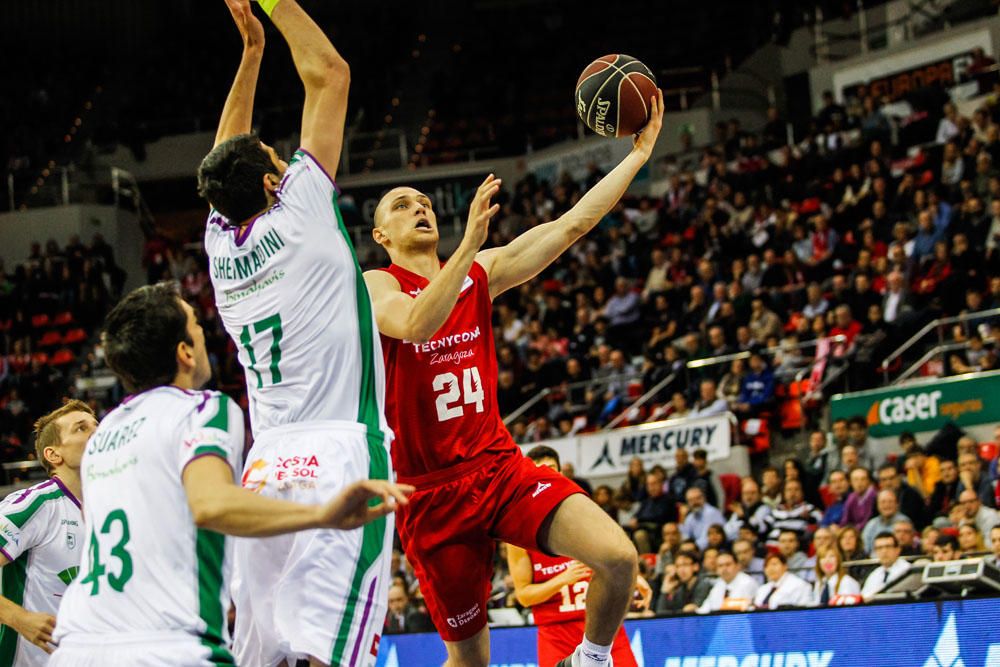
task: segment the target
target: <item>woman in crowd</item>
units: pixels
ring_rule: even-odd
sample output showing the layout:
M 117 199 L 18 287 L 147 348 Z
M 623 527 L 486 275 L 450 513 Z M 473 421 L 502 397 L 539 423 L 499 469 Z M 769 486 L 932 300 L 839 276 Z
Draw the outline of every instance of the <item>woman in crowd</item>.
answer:
M 965 557 L 986 551 L 983 535 L 976 525 L 971 523 L 960 526 L 958 533 L 958 538 L 961 556 Z
M 837 595 L 860 595 L 860 587 L 859 582 L 849 575 L 844 568 L 842 555 L 838 547 L 831 545 L 817 548 L 815 569 L 816 575 L 813 590 L 813 605 L 818 606 L 827 606 Z
M 837 535 L 837 544 L 845 562 L 868 559 L 868 555 L 864 550 L 860 532 L 857 528 L 852 525 L 841 527 Z M 857 581 L 863 581 L 864 578 L 869 568 L 858 565 L 847 568 L 847 573 Z

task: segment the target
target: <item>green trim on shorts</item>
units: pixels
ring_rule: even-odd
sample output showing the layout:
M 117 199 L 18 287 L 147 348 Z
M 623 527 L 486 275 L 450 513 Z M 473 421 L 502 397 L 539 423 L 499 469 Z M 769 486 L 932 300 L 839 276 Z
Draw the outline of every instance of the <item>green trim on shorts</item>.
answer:
M 29 557 L 30 549 L 0 570 L 0 579 L 2 579 L 2 594 L 8 600 L 18 605 L 23 605 L 24 594 L 27 576 L 27 562 Z M 14 664 L 17 652 L 19 636 L 11 627 L 4 625 L 0 627 L 0 665 L 7 667 Z
M 225 554 L 225 536 L 210 530 L 197 529 L 196 549 L 198 568 L 198 585 L 199 617 L 206 623 L 206 630 L 200 635 L 201 643 L 211 651 L 210 659 L 213 664 L 226 665 L 235 665 L 235 661 L 225 644 L 223 637 L 223 625 L 226 621 L 226 612 L 221 601 L 223 585 L 223 565 Z
M 332 204 L 338 221 L 338 225 L 354 260 L 362 371 L 359 401 L 358 421 L 367 427 L 367 443 L 370 461 L 368 475 L 369 479 L 388 480 L 389 463 L 385 443 L 385 436 L 380 427 L 380 408 L 375 387 L 374 348 L 375 342 L 371 301 L 357 258 L 356 253 L 340 212 L 336 190 L 332 198 Z M 342 665 L 356 617 L 364 579 L 382 554 L 387 524 L 386 518 L 382 517 L 363 527 L 361 551 L 353 577 L 344 612 L 337 631 L 330 664 Z M 370 505 L 378 504 L 381 499 L 372 499 Z M 359 650 L 367 652 L 369 647 L 362 646 Z M 378 623 L 376 619 L 369 619 L 369 623 Z M 364 628 L 358 627 L 358 633 L 362 633 Z
M 228 462 L 229 455 L 223 448 L 213 445 L 202 445 L 195 449 L 192 455 L 192 459 L 195 458 L 207 455 L 214 455 L 220 457 Z

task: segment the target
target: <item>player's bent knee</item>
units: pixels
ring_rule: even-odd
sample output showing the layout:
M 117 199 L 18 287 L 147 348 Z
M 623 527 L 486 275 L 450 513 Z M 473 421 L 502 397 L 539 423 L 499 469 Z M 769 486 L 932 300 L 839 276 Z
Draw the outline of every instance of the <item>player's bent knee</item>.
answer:
M 614 579 L 622 578 L 632 582 L 638 571 L 638 554 L 634 545 L 623 533 L 619 539 L 614 540 L 600 556 L 592 566 L 595 571 L 606 575 Z

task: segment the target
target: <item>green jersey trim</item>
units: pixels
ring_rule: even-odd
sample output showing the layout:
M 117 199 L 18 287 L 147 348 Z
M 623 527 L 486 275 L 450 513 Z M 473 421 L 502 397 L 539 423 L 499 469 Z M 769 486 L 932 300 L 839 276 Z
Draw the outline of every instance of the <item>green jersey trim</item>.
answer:
M 201 637 L 201 644 L 211 651 L 212 664 L 235 665 L 234 659 L 228 650 L 223 638 L 223 624 L 225 620 L 225 612 L 221 600 L 223 585 L 223 563 L 225 555 L 225 535 L 208 530 L 197 529 L 196 549 L 198 566 L 198 584 L 199 616 L 207 626 Z
M 27 567 L 30 551 L 25 551 L 21 556 L 0 570 L 0 579 L 2 579 L 2 594 L 8 600 L 18 605 L 23 605 L 24 595 L 27 578 Z M 11 627 L 4 625 L 0 627 L 0 665 L 8 666 L 13 665 L 16 657 L 19 636 Z

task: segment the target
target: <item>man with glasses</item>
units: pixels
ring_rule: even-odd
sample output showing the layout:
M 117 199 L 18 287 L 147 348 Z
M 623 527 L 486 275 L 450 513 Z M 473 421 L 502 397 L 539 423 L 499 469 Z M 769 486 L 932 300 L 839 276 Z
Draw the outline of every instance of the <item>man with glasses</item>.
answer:
M 992 528 L 1000 523 L 1000 512 L 991 508 L 984 506 L 977 494 L 971 489 L 965 489 L 960 493 L 958 503 L 953 507 L 950 517 L 955 525 L 974 524 L 984 536 L 989 535 Z
M 900 557 L 900 548 L 895 536 L 889 532 L 884 532 L 877 535 L 874 541 L 874 556 L 881 564 L 873 570 L 866 579 L 861 592 L 863 598 L 868 601 L 876 594 L 885 588 L 887 584 L 895 580 L 908 571 L 912 565 Z

